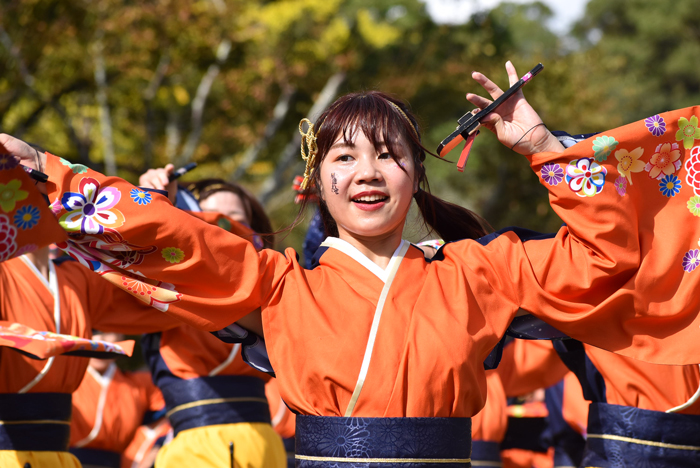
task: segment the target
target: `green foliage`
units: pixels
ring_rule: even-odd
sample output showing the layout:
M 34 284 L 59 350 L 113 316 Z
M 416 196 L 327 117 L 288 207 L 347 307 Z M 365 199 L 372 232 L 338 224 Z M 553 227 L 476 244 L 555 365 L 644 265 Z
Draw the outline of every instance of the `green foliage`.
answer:
M 197 0 L 99 1 L 21 0 L 0 5 L 0 129 L 36 143 L 72 161 L 104 170 L 105 146 L 100 128 L 95 65 L 99 53 L 106 62 L 107 92 L 119 176 L 134 181 L 148 167 L 161 166 L 182 156 L 186 141 L 198 130 L 193 114 L 204 76 L 215 74 L 203 108 L 201 132 L 192 159 L 201 165 L 184 180 L 232 174 L 247 150 L 260 141 L 280 96 L 293 89 L 291 108 L 241 182 L 256 192 L 277 166 L 281 155 L 330 76 L 342 70 L 347 77 L 339 92 L 378 88 L 406 99 L 420 119 L 426 148 L 433 149 L 454 127 L 457 118 L 472 108 L 463 98 L 466 92 L 483 93 L 470 77 L 478 69 L 506 88 L 505 61 L 511 59 L 521 75 L 541 61 L 546 69 L 525 88 L 525 94 L 550 128 L 579 133 L 600 131 L 668 109 L 690 105 L 700 97 L 700 80 L 693 66 L 700 61 L 700 11 L 692 0 L 677 0 L 672 6 L 649 0 L 591 0 L 585 16 L 569 37 L 558 37 L 545 26 L 553 13 L 542 3 L 518 4 L 503 3 L 459 25 L 434 24 L 420 0 Z M 546 192 L 523 159 L 502 146 L 485 132 L 477 139 L 465 173 L 458 173 L 452 164 L 432 158 L 426 163 L 434 193 L 483 214 L 495 228 L 516 224 L 543 231 L 557 229 L 560 222 L 548 205 Z M 292 193 L 285 184 L 267 205 L 277 228 L 290 224 L 297 216 Z M 299 248 L 304 230 L 295 230 L 279 244 Z M 420 222 L 411 222 L 410 236 L 421 237 Z M 227 40 L 232 48 L 223 59 L 216 54 Z

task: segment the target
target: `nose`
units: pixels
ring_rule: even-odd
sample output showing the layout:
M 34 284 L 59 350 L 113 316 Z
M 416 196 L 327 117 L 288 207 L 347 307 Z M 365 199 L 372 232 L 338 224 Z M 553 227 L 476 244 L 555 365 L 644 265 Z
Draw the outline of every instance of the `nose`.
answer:
M 383 179 L 383 176 L 377 163 L 377 159 L 375 155 L 367 155 L 359 158 L 356 168 L 355 182 L 359 184 L 379 181 Z

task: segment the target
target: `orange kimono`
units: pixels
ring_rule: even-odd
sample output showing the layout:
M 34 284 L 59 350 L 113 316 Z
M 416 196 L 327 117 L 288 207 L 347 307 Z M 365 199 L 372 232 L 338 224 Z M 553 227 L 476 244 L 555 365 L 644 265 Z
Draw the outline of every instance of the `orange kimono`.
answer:
M 89 366 L 85 377 L 73 395 L 70 444 L 70 450 L 83 464 L 116 468 L 121 467 L 121 457 L 149 412 L 163 412 L 164 403 L 161 393 L 152 382 L 150 372 L 124 373 L 113 362 L 102 375 Z
M 93 328 L 128 333 L 159 330 L 177 323 L 173 318 L 138 305 L 133 299 L 75 262 L 51 263 L 48 282 L 24 256 L 0 263 L 0 315 L 3 320 L 25 324 L 33 329 L 64 333 L 89 339 Z M 9 348 L 0 347 L 0 421 L 22 420 L 27 424 L 4 424 L 0 426 L 0 467 L 20 466 L 30 462 L 34 467 L 77 466 L 77 461 L 68 452 L 71 393 L 78 388 L 88 364 L 88 359 L 69 356 L 58 356 L 45 361 L 31 359 Z M 45 437 L 36 437 L 37 431 L 45 431 Z
M 700 198 L 700 182 L 695 189 L 697 151 L 693 151 L 694 133 L 686 135 L 700 109 L 690 108 L 658 115 L 664 122 L 663 138 L 653 134 L 643 120 L 605 133 L 608 146 L 592 139 L 561 152 L 531 155 L 530 164 L 550 193 L 551 204 L 566 224 L 554 237 L 543 237 L 521 229 L 505 230 L 476 241 L 468 240 L 446 244 L 429 263 L 418 249 L 403 241 L 384 271 L 343 240 L 327 239 L 317 269 L 303 270 L 293 252 L 258 251 L 248 242 L 180 213 L 158 194 L 145 206 L 136 188 L 117 178 L 107 178 L 91 171 L 77 175 L 50 156 L 47 165 L 50 199 L 61 199 L 60 222 L 74 240 L 84 235 L 94 236 L 89 248 L 97 250 L 114 231 L 128 241 L 133 251 L 147 250 L 136 273 L 76 244 L 73 254 L 83 257 L 85 265 L 152 305 L 204 330 L 219 330 L 260 306 L 270 360 L 276 370 L 283 399 L 300 414 L 313 416 L 468 418 L 483 408 L 487 384 L 482 364 L 520 307 L 569 335 L 615 352 L 658 363 L 685 364 L 700 362 L 698 273 L 700 228 L 693 199 Z M 297 418 L 297 461 L 313 463 L 326 446 L 300 446 L 300 426 L 311 432 L 320 419 Z M 660 186 L 658 166 L 674 157 L 671 173 L 679 175 Z M 461 452 L 447 454 L 458 461 L 469 458 Z M 435 426 L 435 440 L 443 440 L 443 433 Z M 363 436 L 377 430 L 371 421 Z M 337 453 L 349 454 L 344 445 Z M 433 456 L 427 447 L 423 457 Z

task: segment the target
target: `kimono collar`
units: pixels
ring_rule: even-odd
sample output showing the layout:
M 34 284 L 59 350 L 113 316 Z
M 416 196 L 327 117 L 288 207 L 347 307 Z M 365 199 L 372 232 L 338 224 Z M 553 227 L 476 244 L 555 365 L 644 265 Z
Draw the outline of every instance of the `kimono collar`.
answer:
M 402 257 L 399 253 L 404 245 L 409 242 L 403 239 L 395 251 L 385 270 L 377 265 L 355 247 L 346 241 L 335 237 L 327 237 L 320 247 L 333 248 L 342 252 L 352 258 L 378 277 L 382 282 L 386 283 L 395 263 L 400 261 Z

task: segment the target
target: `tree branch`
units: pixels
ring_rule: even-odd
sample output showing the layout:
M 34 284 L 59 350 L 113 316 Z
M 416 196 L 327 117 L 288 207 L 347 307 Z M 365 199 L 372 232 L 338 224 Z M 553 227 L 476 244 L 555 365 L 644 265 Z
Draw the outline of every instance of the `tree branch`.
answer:
M 287 145 L 278 161 L 274 172 L 263 182 L 259 196 L 260 201 L 265 205 L 271 197 L 283 184 L 285 180 L 284 175 L 297 159 L 300 149 L 301 137 L 297 131 L 292 140 Z M 326 84 L 313 105 L 307 116 L 311 120 L 317 117 L 325 108 L 329 106 L 337 94 L 340 87 L 344 81 L 346 76 L 344 72 L 337 72 L 329 78 Z
M 240 163 L 233 174 L 229 179 L 234 182 L 241 178 L 253 163 L 257 160 L 259 156 L 267 147 L 281 126 L 289 111 L 292 99 L 296 93 L 296 88 L 289 87 L 282 92 L 274 109 L 272 118 L 268 123 L 260 140 L 252 146 L 248 148 L 244 154 Z
M 222 40 L 217 49 L 216 58 L 216 63 L 210 65 L 206 73 L 202 78 L 198 87 L 192 106 L 191 126 L 192 128 L 181 153 L 175 160 L 175 165 L 184 165 L 190 161 L 199 143 L 202 131 L 202 117 L 207 97 L 210 92 L 214 81 L 220 72 L 220 66 L 224 63 L 228 56 L 232 47 L 231 41 L 227 38 Z
M 101 135 L 104 147 L 105 174 L 109 176 L 113 176 L 117 174 L 116 161 L 113 140 L 113 135 L 111 118 L 107 95 L 107 87 L 104 57 L 103 33 L 100 31 L 97 37 L 94 45 L 95 57 L 95 66 L 94 75 L 97 88 L 96 98 L 100 109 L 100 123 Z

